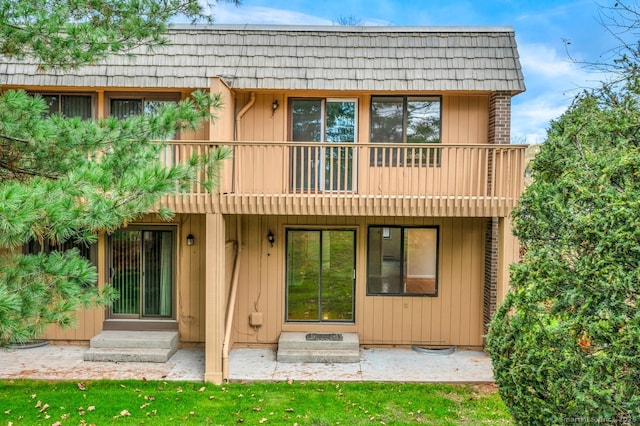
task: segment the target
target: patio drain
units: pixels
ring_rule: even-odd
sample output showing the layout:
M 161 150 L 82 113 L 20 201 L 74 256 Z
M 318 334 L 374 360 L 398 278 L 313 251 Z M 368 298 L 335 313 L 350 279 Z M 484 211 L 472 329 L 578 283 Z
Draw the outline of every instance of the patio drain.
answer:
M 457 348 L 456 346 L 446 347 L 420 347 L 412 344 L 412 349 L 417 352 L 432 355 L 450 355 L 455 352 Z

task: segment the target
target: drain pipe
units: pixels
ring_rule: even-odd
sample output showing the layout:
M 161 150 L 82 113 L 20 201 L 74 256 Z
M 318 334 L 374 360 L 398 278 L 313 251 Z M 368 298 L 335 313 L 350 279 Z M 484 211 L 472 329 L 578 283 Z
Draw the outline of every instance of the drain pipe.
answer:
M 251 92 L 249 102 L 237 113 L 235 123 L 235 141 L 241 141 L 240 134 L 240 122 L 242 118 L 250 108 L 254 105 L 256 100 L 256 96 L 255 92 Z
M 222 377 L 223 381 L 228 381 L 229 375 L 229 345 L 231 334 L 235 306 L 239 276 L 239 269 L 242 245 L 241 230 L 241 223 L 239 217 L 236 217 L 236 234 L 234 268 L 232 275 L 232 280 L 230 292 L 228 300 L 225 321 L 225 331 L 222 349 Z M 242 118 L 251 107 L 255 104 L 256 98 L 255 92 L 251 92 L 250 99 L 248 103 L 241 109 L 236 116 L 235 131 L 235 141 L 239 140 L 240 130 L 240 122 Z
M 237 291 L 239 276 L 239 271 L 241 247 L 241 227 L 240 220 L 237 218 L 236 225 L 237 230 L 236 230 L 235 253 L 234 266 L 232 274 L 232 280 L 230 292 L 228 299 L 225 322 L 225 331 L 222 349 L 222 381 L 228 381 L 229 375 L 229 345 L 231 334 Z

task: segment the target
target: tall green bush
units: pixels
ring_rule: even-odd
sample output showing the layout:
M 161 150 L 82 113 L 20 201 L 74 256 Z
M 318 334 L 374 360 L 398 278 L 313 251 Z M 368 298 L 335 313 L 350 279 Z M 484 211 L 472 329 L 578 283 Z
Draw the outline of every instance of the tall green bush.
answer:
M 619 91 L 604 90 L 579 96 L 568 110 L 550 126 L 547 139 L 533 163 L 533 183 L 526 189 L 514 214 L 514 232 L 519 238 L 526 253 L 520 263 L 511 266 L 511 291 L 494 317 L 490 327 L 487 350 L 492 357 L 496 380 L 502 397 L 516 421 L 521 424 L 560 424 L 582 422 L 640 423 L 640 313 L 638 296 L 640 291 L 640 115 L 637 90 L 629 87 Z

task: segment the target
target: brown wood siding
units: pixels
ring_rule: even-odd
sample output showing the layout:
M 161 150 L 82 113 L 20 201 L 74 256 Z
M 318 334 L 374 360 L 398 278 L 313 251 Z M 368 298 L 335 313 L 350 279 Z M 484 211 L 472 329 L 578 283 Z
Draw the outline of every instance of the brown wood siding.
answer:
M 488 143 L 489 95 L 445 95 L 442 99 L 442 143 L 465 144 L 484 144 Z
M 177 286 L 177 319 L 179 323 L 180 342 L 201 343 L 205 340 L 205 271 L 204 267 L 207 261 L 204 248 L 205 224 L 204 215 L 181 215 L 177 217 L 180 224 L 177 235 L 178 257 Z M 190 234 L 195 236 L 195 244 L 191 246 L 186 246 L 186 237 Z
M 243 248 L 232 340 L 238 345 L 275 344 L 281 331 L 358 331 L 362 345 L 407 345 L 411 344 L 477 346 L 482 346 L 482 297 L 484 262 L 484 234 L 487 220 L 480 218 L 395 218 L 304 216 L 243 216 L 241 220 L 243 228 Z M 285 323 L 285 229 L 295 227 L 345 227 L 357 231 L 357 274 L 355 299 L 356 319 L 354 324 L 330 325 Z M 439 296 L 433 297 L 370 296 L 366 295 L 366 250 L 368 225 L 436 225 L 440 226 L 439 269 Z M 255 328 L 248 325 L 251 312 L 261 312 L 264 316 L 264 326 Z M 277 237 L 272 249 L 265 237 L 270 228 Z

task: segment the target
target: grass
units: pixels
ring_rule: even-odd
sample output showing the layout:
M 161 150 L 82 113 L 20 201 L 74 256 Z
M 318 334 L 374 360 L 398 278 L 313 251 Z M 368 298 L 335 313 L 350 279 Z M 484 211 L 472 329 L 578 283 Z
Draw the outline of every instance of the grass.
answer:
M 237 424 L 337 425 L 380 424 L 479 425 L 511 424 L 510 417 L 494 386 L 383 383 L 291 382 L 257 383 L 233 383 L 221 386 L 189 382 L 137 381 L 106 381 L 58 382 L 26 380 L 2 380 L 0 384 L 0 424 L 17 425 L 112 425 L 151 424 L 155 425 L 206 424 L 228 425 Z

